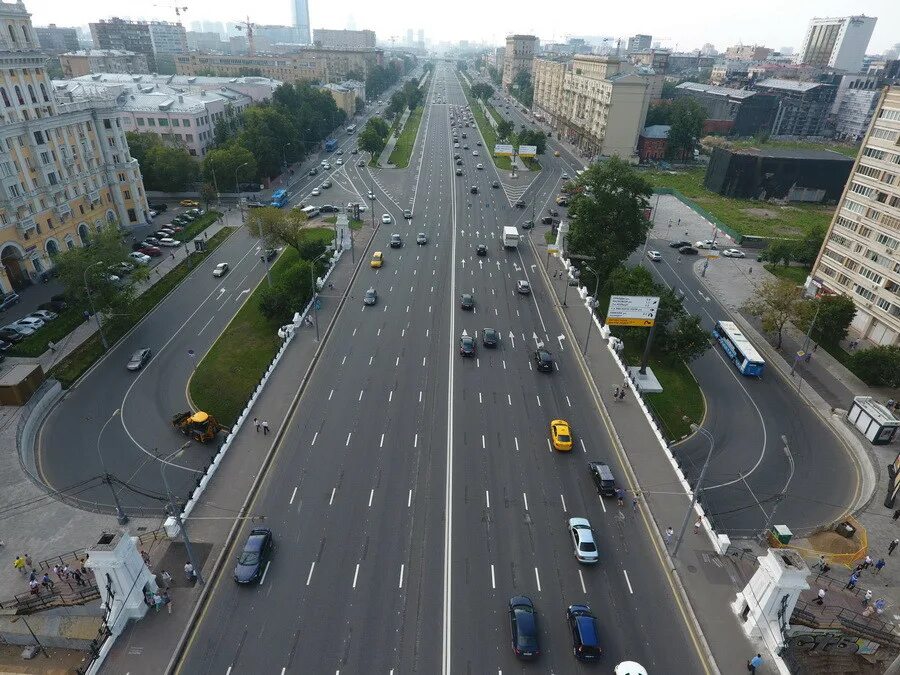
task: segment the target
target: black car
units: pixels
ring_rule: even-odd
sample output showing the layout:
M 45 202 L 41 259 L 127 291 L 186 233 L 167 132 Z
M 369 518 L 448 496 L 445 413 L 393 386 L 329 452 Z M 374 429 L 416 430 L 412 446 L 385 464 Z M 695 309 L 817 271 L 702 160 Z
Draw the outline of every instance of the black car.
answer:
M 590 474 L 599 494 L 606 497 L 613 497 L 616 493 L 616 483 L 610 467 L 605 463 L 597 461 L 591 461 L 588 464 Z
M 392 248 L 398 248 L 402 247 L 403 243 L 400 235 L 395 233 L 391 235 L 389 245 Z
M 550 216 L 554 217 L 558 217 L 560 215 L 559 214 L 558 210 L 551 208 L 548 207 L 547 211 Z
M 318 174 L 318 168 L 316 167 L 314 167 L 310 169 L 308 173 L 309 176 L 314 176 Z
M 457 166 L 461 166 L 463 164 L 463 160 L 461 159 L 457 159 L 455 163 L 456 163 Z
M 525 208 L 526 204 L 525 200 L 521 199 L 518 199 L 515 203 L 515 207 L 520 208 Z
M 463 170 L 460 168 L 456 168 L 455 173 L 455 175 L 460 176 L 464 175 L 463 174 Z
M 460 154 L 454 154 L 454 160 L 458 160 L 461 159 L 461 158 Z
M 526 596 L 515 596 L 509 600 L 509 615 L 511 631 L 511 642 L 514 653 L 521 659 L 536 659 L 540 654 L 536 613 L 532 600 Z
M 5 311 L 10 307 L 16 304 L 20 301 L 20 296 L 15 292 L 12 292 L 5 294 L 0 297 L 0 312 Z
M 167 211 L 167 204 L 163 203 L 157 203 L 155 204 L 148 204 L 150 210 L 156 211 L 157 213 L 161 213 Z
M 267 528 L 253 528 L 250 533 L 236 565 L 234 572 L 234 579 L 237 583 L 246 584 L 251 583 L 261 577 L 274 545 L 272 532 Z
M 476 185 L 472 185 L 470 188 L 470 193 L 473 194 L 477 194 L 478 192 L 478 188 Z
M 277 250 L 273 248 L 269 248 L 264 250 L 262 256 L 267 262 L 273 260 L 277 255 Z
M 476 344 L 474 339 L 470 336 L 464 333 L 460 338 L 459 343 L 459 351 L 462 356 L 473 356 L 476 352 Z
M 8 342 L 1 339 L 0 340 L 0 351 L 5 351 L 10 348 L 12 344 Z M 0 356 L 0 363 L 1 361 L 6 358 L 4 356 Z
M 1 339 L 9 343 L 18 343 L 25 337 L 14 330 L 7 328 L 2 328 L 0 331 L 0 339 Z
M 687 246 L 683 246 L 678 249 L 679 254 L 688 255 L 697 255 L 699 250 L 689 245 Z
M 692 242 L 686 241 L 677 241 L 669 244 L 669 247 L 672 248 L 679 249 L 686 246 L 690 246 Z
M 321 213 L 338 213 L 340 210 L 340 208 L 336 206 L 328 204 L 324 204 L 319 209 Z
M 144 365 L 148 362 L 152 354 L 151 348 L 143 348 L 134 352 L 127 364 L 126 368 L 131 371 L 136 371 L 142 369 Z
M 499 333 L 495 329 L 491 328 L 483 328 L 483 343 L 485 347 L 496 347 L 499 343 Z
M 461 308 L 464 310 L 473 310 L 475 305 L 474 298 L 471 294 L 461 294 Z
M 494 188 L 500 188 L 500 182 L 496 180 L 495 179 L 492 183 L 491 187 Z
M 566 611 L 567 620 L 572 633 L 573 645 L 573 653 L 577 659 L 585 661 L 593 661 L 599 658 L 602 651 L 599 642 L 599 636 L 596 619 L 593 615 L 589 606 L 576 604 L 568 607 Z
M 559 222 L 559 220 L 555 219 L 551 216 L 543 216 L 541 219 L 541 223 L 545 225 L 552 225 L 555 223 Z
M 477 256 L 487 256 L 487 248 L 485 244 L 479 244 L 476 248 L 476 252 Z
M 547 372 L 552 372 L 554 368 L 554 363 L 552 355 L 549 351 L 543 348 L 540 348 L 534 351 L 534 357 L 537 370 Z
M 522 228 L 527 230 L 528 229 L 532 229 L 534 226 L 534 221 L 532 220 L 528 220 L 522 223 Z

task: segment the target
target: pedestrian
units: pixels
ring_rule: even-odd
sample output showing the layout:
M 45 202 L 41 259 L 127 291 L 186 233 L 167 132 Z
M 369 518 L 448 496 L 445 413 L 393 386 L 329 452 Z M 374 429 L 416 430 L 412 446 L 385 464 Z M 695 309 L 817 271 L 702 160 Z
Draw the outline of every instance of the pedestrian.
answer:
M 68 565 L 64 563 L 62 570 L 63 577 L 66 581 L 67 580 L 69 579 L 71 575 L 71 571 Z
M 674 534 L 674 529 L 670 526 L 666 528 L 665 535 L 665 541 L 667 545 L 669 545 Z
M 880 598 L 875 601 L 874 606 L 877 613 L 882 614 L 885 608 L 886 602 L 883 598 Z
M 28 553 L 25 553 L 24 557 L 25 565 L 28 567 L 33 569 L 33 563 L 32 559 Z
M 36 579 L 36 573 L 33 569 L 29 574 L 29 581 L 35 581 Z
M 264 435 L 267 435 L 269 432 L 269 425 L 268 421 L 264 420 L 261 423 Z
M 63 580 L 62 571 L 62 569 L 58 564 L 53 566 L 53 572 L 58 579 Z
M 868 589 L 864 595 L 862 602 L 862 603 L 865 607 L 871 599 L 873 594 L 871 590 L 872 589 Z
M 171 615 L 172 611 L 172 601 L 169 592 L 166 587 L 161 593 L 163 601 L 167 608 L 167 612 Z
M 41 585 L 48 589 L 48 590 L 52 590 L 55 584 L 50 577 L 49 574 L 45 573 L 42 578 Z
M 257 434 L 260 430 L 261 424 L 261 421 L 256 417 L 254 417 L 253 420 Z
M 140 554 L 145 565 L 149 568 L 151 564 L 150 558 L 148 553 L 145 550 L 141 549 Z
M 859 579 L 859 576 L 857 572 L 851 573 L 851 575 L 845 588 L 850 590 L 854 589 Z
M 48 341 L 48 348 L 51 353 L 55 353 L 56 349 L 55 343 L 52 341 Z
M 617 504 L 620 508 L 624 506 L 624 491 L 620 488 L 616 488 L 616 492 Z
M 184 571 L 187 581 L 192 582 L 196 581 L 196 573 L 192 564 L 189 561 L 184 564 Z
M 702 524 L 702 517 L 699 517 L 695 523 L 694 526 L 694 533 L 699 535 Z
M 896 509 L 893 514 L 892 519 L 892 520 L 897 521 L 900 516 L 900 509 Z
M 748 274 L 752 275 L 752 266 L 748 268 Z
M 637 512 L 638 500 L 639 498 L 637 494 L 634 494 L 632 498 L 632 504 L 633 512 Z
M 824 601 L 826 593 L 824 588 L 820 588 L 817 595 L 817 604 L 822 605 L 824 605 Z
M 868 569 L 873 563 L 873 562 L 872 558 L 868 555 L 866 555 L 866 556 L 863 563 L 863 569 Z
M 748 661 L 747 666 L 749 672 L 755 673 L 757 668 L 762 664 L 763 660 L 761 654 L 757 653 L 758 654 Z
M 895 402 L 895 400 L 891 398 L 887 400 L 886 405 L 887 408 L 891 408 L 894 406 Z
M 38 595 L 40 591 L 40 584 L 34 579 L 29 581 L 30 593 L 33 595 Z
M 886 564 L 884 558 L 879 558 L 879 560 L 875 563 L 875 567 L 874 574 L 879 574 Z
M 166 570 L 162 570 L 160 574 L 161 582 L 162 580 L 162 585 L 164 589 L 168 589 L 170 587 L 172 578 L 170 574 Z
M 626 395 L 626 390 L 623 388 L 620 392 L 619 396 L 619 400 L 622 401 L 623 401 Z
M 824 554 L 820 554 L 818 562 L 814 565 L 813 564 L 813 568 L 820 567 L 818 568 L 823 569 L 826 563 L 826 559 Z
M 25 563 L 25 559 L 19 554 L 14 560 L 14 569 L 18 570 L 23 576 L 26 574 Z
M 618 400 L 620 390 L 618 386 L 616 386 L 614 392 L 614 400 Z
M 888 548 L 888 555 L 890 556 L 896 548 L 900 543 L 900 539 L 895 538 L 889 545 Z
M 72 571 L 72 576 L 75 581 L 76 585 L 87 585 L 82 576 L 80 572 L 77 569 Z
M 811 351 L 815 352 L 817 351 L 818 345 L 817 343 L 814 343 L 813 350 Z
M 153 604 L 157 613 L 158 613 L 160 609 L 163 605 L 164 601 L 161 595 L 157 591 L 152 597 Z
M 622 389 L 624 390 L 628 388 L 628 379 L 627 377 L 623 380 Z
M 807 352 L 804 357 L 804 361 L 808 364 L 811 360 L 812 353 L 811 352 Z

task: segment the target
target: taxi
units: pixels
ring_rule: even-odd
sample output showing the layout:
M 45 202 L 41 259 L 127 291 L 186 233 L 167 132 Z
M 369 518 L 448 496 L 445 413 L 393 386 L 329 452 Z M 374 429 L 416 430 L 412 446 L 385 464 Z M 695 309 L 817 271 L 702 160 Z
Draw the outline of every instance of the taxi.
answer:
M 559 451 L 571 451 L 573 443 L 569 424 L 565 420 L 559 419 L 551 421 L 550 426 L 551 440 L 554 448 Z
M 184 207 L 188 207 L 195 208 L 200 206 L 200 203 L 198 201 L 190 199 L 184 199 L 179 202 L 180 206 Z
M 557 150 L 554 151 L 554 156 L 556 157 L 560 157 L 560 152 Z
M 380 251 L 376 251 L 373 256 L 372 260 L 370 262 L 370 266 L 373 268 L 378 268 L 382 267 L 384 258 L 383 257 L 383 253 Z

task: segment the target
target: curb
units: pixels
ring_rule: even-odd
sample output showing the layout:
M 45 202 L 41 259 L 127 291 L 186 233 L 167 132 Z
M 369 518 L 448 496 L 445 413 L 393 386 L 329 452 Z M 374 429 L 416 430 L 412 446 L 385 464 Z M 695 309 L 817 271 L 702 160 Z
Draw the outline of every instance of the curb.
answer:
M 221 572 L 227 554 L 230 555 L 239 528 L 242 523 L 242 515 L 246 513 L 255 500 L 279 450 L 288 425 L 288 420 L 293 417 L 310 379 L 318 363 L 327 341 L 350 293 L 351 288 L 379 229 L 376 226 L 362 253 L 341 300 L 320 340 L 319 344 L 307 369 L 300 381 L 297 391 L 278 430 L 246 497 L 225 539 L 222 547 L 207 577 L 206 582 L 174 650 L 171 658 L 165 669 L 166 674 L 176 672 L 195 632 L 198 619 L 209 603 L 213 587 Z

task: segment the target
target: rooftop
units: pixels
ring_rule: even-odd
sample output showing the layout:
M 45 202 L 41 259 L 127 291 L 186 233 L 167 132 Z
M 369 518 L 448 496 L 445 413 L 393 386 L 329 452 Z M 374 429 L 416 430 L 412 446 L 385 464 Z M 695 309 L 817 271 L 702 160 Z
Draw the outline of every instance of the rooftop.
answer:
M 645 138 L 658 139 L 667 139 L 672 125 L 652 125 L 644 128 L 640 135 Z
M 706 93 L 719 96 L 741 99 L 745 99 L 754 96 L 756 92 L 749 90 L 690 82 L 685 82 L 678 85 L 676 88 L 680 89 Z
M 790 148 L 763 147 L 761 148 L 749 148 L 731 149 L 730 152 L 740 155 L 750 155 L 773 158 L 800 159 L 809 159 L 839 161 L 846 163 L 852 164 L 854 159 L 840 153 L 829 150 L 821 150 Z
M 756 86 L 789 91 L 802 92 L 806 92 L 821 86 L 825 86 L 823 83 L 792 80 L 777 78 L 770 78 L 757 83 Z
M 105 56 L 114 57 L 120 57 L 135 56 L 138 54 L 131 51 L 112 49 L 88 49 L 86 50 L 79 50 L 62 54 L 62 56 L 95 57 L 101 57 Z

